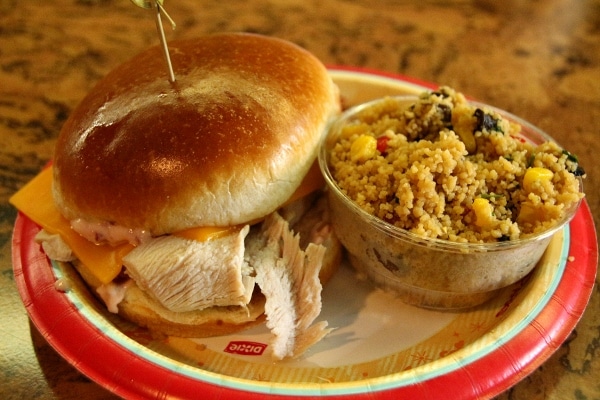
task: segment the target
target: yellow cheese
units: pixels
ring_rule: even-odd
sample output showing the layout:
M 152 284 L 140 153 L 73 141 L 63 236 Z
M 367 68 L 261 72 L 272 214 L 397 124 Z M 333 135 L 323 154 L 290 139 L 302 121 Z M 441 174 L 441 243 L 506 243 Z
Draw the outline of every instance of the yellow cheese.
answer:
M 48 232 L 52 234 L 59 234 L 83 265 L 80 272 L 93 276 L 102 283 L 109 283 L 119 274 L 122 268 L 122 258 L 134 248 L 129 244 L 123 244 L 116 246 L 92 243 L 71 229 L 70 222 L 61 215 L 55 206 L 52 196 L 52 167 L 48 167 L 9 199 L 9 202 L 29 218 Z M 242 226 L 234 226 L 232 227 L 204 227 L 188 229 L 173 234 L 180 237 L 201 241 L 213 239 L 232 233 Z M 296 191 L 288 201 L 289 202 L 304 196 L 322 187 L 324 183 L 316 163 L 315 163 L 300 187 Z
M 232 226 L 230 227 L 208 227 L 192 228 L 173 233 L 173 235 L 179 237 L 193 240 L 201 242 L 225 236 L 241 229 L 244 226 Z
M 325 181 L 321 173 L 318 162 L 316 160 L 312 165 L 308 172 L 305 176 L 301 184 L 292 195 L 285 203 L 286 205 L 307 195 L 315 191 L 324 187 Z
M 113 247 L 106 245 L 97 245 L 87 240 L 72 230 L 70 224 L 58 211 L 54 204 L 51 191 L 52 181 L 52 167 L 45 169 L 37 176 L 9 199 L 9 202 L 29 218 L 51 234 L 59 234 L 72 250 L 76 257 L 84 264 L 86 269 L 102 283 L 107 283 L 111 281 L 120 273 L 122 265 L 121 258 L 131 250 L 133 246 L 126 244 Z

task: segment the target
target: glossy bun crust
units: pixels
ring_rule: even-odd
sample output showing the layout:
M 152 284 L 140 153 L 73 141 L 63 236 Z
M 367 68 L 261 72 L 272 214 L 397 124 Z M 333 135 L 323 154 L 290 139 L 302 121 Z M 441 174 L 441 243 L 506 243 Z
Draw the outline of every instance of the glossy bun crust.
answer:
M 169 82 L 164 58 L 159 47 L 149 49 L 116 68 L 97 84 L 70 116 L 60 133 L 55 150 L 53 192 L 58 209 L 69 220 L 81 218 L 90 222 L 106 222 L 130 228 L 146 229 L 155 236 L 198 226 L 227 226 L 255 220 L 277 209 L 297 188 L 316 156 L 317 146 L 331 118 L 339 112 L 339 98 L 337 90 L 320 61 L 303 49 L 286 41 L 252 34 L 219 34 L 190 40 L 169 42 L 169 48 L 176 79 L 174 83 Z

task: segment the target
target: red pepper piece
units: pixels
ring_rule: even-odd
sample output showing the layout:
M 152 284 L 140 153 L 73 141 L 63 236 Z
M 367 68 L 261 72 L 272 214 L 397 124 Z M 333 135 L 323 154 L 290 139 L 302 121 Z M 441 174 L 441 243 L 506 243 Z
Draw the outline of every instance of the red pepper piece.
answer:
M 390 139 L 389 137 L 385 136 L 379 136 L 381 137 L 377 138 L 377 149 L 381 154 L 385 154 L 387 151 L 388 146 L 388 142 Z

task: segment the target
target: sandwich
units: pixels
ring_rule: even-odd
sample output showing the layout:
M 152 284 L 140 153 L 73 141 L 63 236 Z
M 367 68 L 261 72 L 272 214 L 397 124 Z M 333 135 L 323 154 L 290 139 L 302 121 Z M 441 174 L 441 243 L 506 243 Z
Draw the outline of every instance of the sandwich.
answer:
M 340 113 L 339 92 L 318 58 L 291 42 L 253 34 L 223 33 L 169 43 L 176 81 L 167 80 L 160 47 L 149 48 L 113 70 L 100 80 L 68 117 L 58 136 L 52 164 L 10 200 L 15 206 L 42 227 L 37 239 L 50 259 L 72 264 L 85 282 L 109 310 L 160 335 L 203 337 L 229 334 L 265 322 L 273 334 L 272 355 L 277 359 L 296 357 L 331 331 L 326 321 L 315 321 L 320 314 L 322 285 L 332 276 L 341 258 L 341 248 L 330 226 L 322 179 L 316 164 L 317 149 L 330 121 Z

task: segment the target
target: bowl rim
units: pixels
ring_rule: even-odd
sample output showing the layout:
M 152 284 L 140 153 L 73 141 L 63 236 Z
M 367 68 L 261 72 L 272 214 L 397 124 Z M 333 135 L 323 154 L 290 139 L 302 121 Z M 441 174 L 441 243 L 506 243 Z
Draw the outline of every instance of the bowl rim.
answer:
M 444 251 L 465 253 L 466 252 L 480 252 L 503 251 L 539 242 L 550 237 L 572 220 L 582 202 L 583 198 L 566 210 L 565 215 L 550 228 L 544 231 L 519 239 L 497 242 L 458 242 L 445 239 L 425 237 L 393 225 L 365 211 L 346 195 L 338 185 L 331 173 L 329 166 L 329 151 L 328 146 L 332 141 L 332 135 L 340 130 L 345 123 L 352 120 L 353 116 L 374 105 L 390 99 L 401 101 L 414 101 L 420 97 L 416 95 L 392 95 L 371 100 L 351 107 L 343 111 L 330 125 L 319 146 L 318 155 L 319 167 L 329 190 L 349 207 L 351 211 L 357 214 L 372 226 L 383 233 L 394 238 L 409 241 L 413 244 L 430 248 L 436 247 Z M 549 141 L 559 144 L 550 135 L 531 123 L 505 110 L 478 101 L 468 100 L 468 104 L 493 111 L 522 126 L 520 136 L 535 144 Z M 583 179 L 578 176 L 580 194 L 583 193 Z M 522 135 L 523 130 L 528 132 L 527 136 Z

